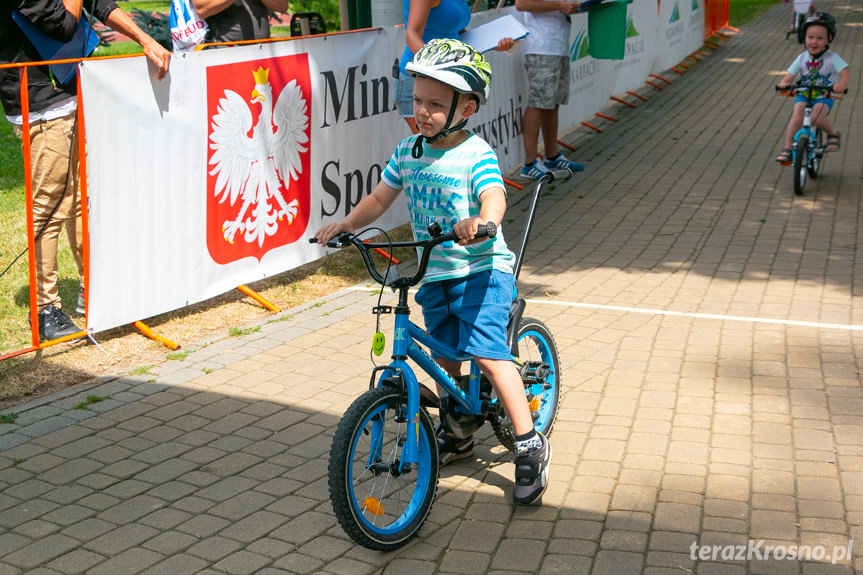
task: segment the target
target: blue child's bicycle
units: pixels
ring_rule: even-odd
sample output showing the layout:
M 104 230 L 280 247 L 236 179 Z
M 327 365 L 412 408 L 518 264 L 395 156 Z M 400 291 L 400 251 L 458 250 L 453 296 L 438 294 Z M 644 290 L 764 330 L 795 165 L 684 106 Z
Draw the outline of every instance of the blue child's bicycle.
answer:
M 811 117 L 814 103 L 817 99 L 826 97 L 830 98 L 835 97 L 832 92 L 833 85 L 818 86 L 809 84 L 805 85 L 799 83 L 788 88 L 782 88 L 776 86 L 777 91 L 790 96 L 801 95 L 807 99 L 802 128 L 795 133 L 792 148 L 792 157 L 794 194 L 802 196 L 808 177 L 815 179 L 820 176 L 823 165 L 825 146 L 823 141 L 824 135 L 818 127 L 812 125 Z
M 452 233 L 442 234 L 439 224 L 431 224 L 429 240 L 391 243 L 366 243 L 355 235 L 344 233 L 326 243 L 330 247 L 356 246 L 374 280 L 399 292 L 396 308 L 378 305 L 374 310 L 377 315 L 395 313 L 392 361 L 373 370 L 368 390 L 355 400 L 342 417 L 333 438 L 329 462 L 329 492 L 334 511 L 343 530 L 360 545 L 374 550 L 391 550 L 406 544 L 424 524 L 435 499 L 439 471 L 437 439 L 429 409 L 440 408 L 440 418 L 446 418 L 448 430 L 460 437 L 468 437 L 488 420 L 501 444 L 514 451 L 513 429 L 491 386 L 470 357 L 442 344 L 409 319 L 408 289 L 417 285 L 426 273 L 431 250 L 441 243 L 458 240 Z M 550 434 L 558 408 L 561 372 L 556 344 L 548 328 L 538 319 L 523 317 L 525 299 L 515 298 L 511 308 L 508 336 L 513 361 L 519 368 L 536 429 L 546 435 Z M 369 250 L 395 247 L 422 248 L 415 275 L 393 279 L 377 270 Z M 514 271 L 518 275 L 542 184 L 571 177 L 568 170 L 550 172 L 538 181 Z M 470 362 L 470 374 L 455 380 L 432 358 L 432 354 L 456 362 Z M 442 388 L 441 399 L 417 379 L 414 365 L 431 377 Z M 497 233 L 493 224 L 482 226 L 476 237 L 492 237 Z M 382 334 L 376 333 L 373 351 L 379 355 L 383 348 Z

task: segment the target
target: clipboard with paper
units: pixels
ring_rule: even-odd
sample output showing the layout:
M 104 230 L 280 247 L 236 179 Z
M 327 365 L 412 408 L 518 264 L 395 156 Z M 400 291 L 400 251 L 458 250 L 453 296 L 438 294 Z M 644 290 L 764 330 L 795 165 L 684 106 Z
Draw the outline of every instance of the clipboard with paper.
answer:
M 483 53 L 495 49 L 501 39 L 509 37 L 517 41 L 527 36 L 529 32 L 520 21 L 511 14 L 507 14 L 463 33 L 459 36 L 459 40 L 473 47 L 478 51 Z
M 47 61 L 88 57 L 99 43 L 99 38 L 89 24 L 83 12 L 78 20 L 78 25 L 72 40 L 66 43 L 55 40 L 44 33 L 40 30 L 18 11 L 14 10 L 12 14 L 12 19 L 27 37 L 39 53 L 40 57 Z M 62 64 L 49 64 L 49 68 L 59 83 L 65 84 L 73 77 L 76 67 L 76 63 L 66 63 Z

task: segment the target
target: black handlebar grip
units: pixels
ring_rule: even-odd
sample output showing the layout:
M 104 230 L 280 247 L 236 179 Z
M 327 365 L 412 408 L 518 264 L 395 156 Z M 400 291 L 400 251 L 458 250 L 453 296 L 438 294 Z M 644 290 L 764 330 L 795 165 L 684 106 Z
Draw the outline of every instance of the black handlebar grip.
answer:
M 483 225 L 479 225 L 477 230 L 476 237 L 483 237 L 494 238 L 497 233 L 497 225 L 493 222 L 489 222 Z

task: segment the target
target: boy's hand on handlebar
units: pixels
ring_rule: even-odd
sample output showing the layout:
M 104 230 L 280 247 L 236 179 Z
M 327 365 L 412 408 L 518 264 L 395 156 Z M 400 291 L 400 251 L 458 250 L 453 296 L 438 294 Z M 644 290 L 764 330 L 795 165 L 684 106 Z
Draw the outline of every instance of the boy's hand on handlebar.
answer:
M 314 236 L 320 244 L 324 245 L 331 239 L 344 232 L 355 234 L 355 230 L 345 219 L 338 222 L 328 224 L 320 228 L 314 235 Z
M 459 239 L 459 245 L 466 245 L 479 242 L 482 238 L 476 238 L 476 236 L 479 226 L 488 223 L 480 217 L 474 217 L 458 221 L 453 227 L 453 232 Z

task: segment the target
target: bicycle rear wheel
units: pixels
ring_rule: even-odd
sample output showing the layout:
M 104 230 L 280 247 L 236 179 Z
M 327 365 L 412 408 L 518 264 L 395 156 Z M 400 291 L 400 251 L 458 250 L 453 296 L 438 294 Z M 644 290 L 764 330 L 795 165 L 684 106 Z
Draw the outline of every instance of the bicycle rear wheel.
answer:
M 525 386 L 525 390 L 536 430 L 547 436 L 551 433 L 556 417 L 559 402 L 561 369 L 555 341 L 548 327 L 542 321 L 528 317 L 521 320 L 517 337 L 518 355 L 515 360 L 519 367 Z M 511 424 L 507 421 L 506 425 L 492 424 L 499 442 L 510 451 L 515 449 L 514 439 Z
M 344 531 L 358 544 L 373 550 L 392 550 L 406 544 L 418 531 L 427 518 L 434 501 L 438 478 L 437 444 L 429 415 L 421 407 L 418 422 L 409 417 L 403 394 L 392 386 L 371 389 L 359 397 L 345 413 L 333 437 L 328 472 L 330 498 L 336 516 Z M 418 462 L 406 470 L 401 469 L 401 457 L 408 424 L 416 424 L 418 435 Z
M 802 195 L 805 187 L 808 171 L 808 165 L 809 148 L 810 144 L 808 136 L 802 135 L 798 138 L 795 150 L 793 167 L 794 187 L 794 193 L 797 195 Z
M 820 129 L 815 128 L 815 136 L 813 144 L 813 153 L 811 154 L 812 158 L 808 166 L 808 173 L 809 177 L 815 179 L 819 177 L 823 164 L 823 153 L 824 149 L 823 134 Z

